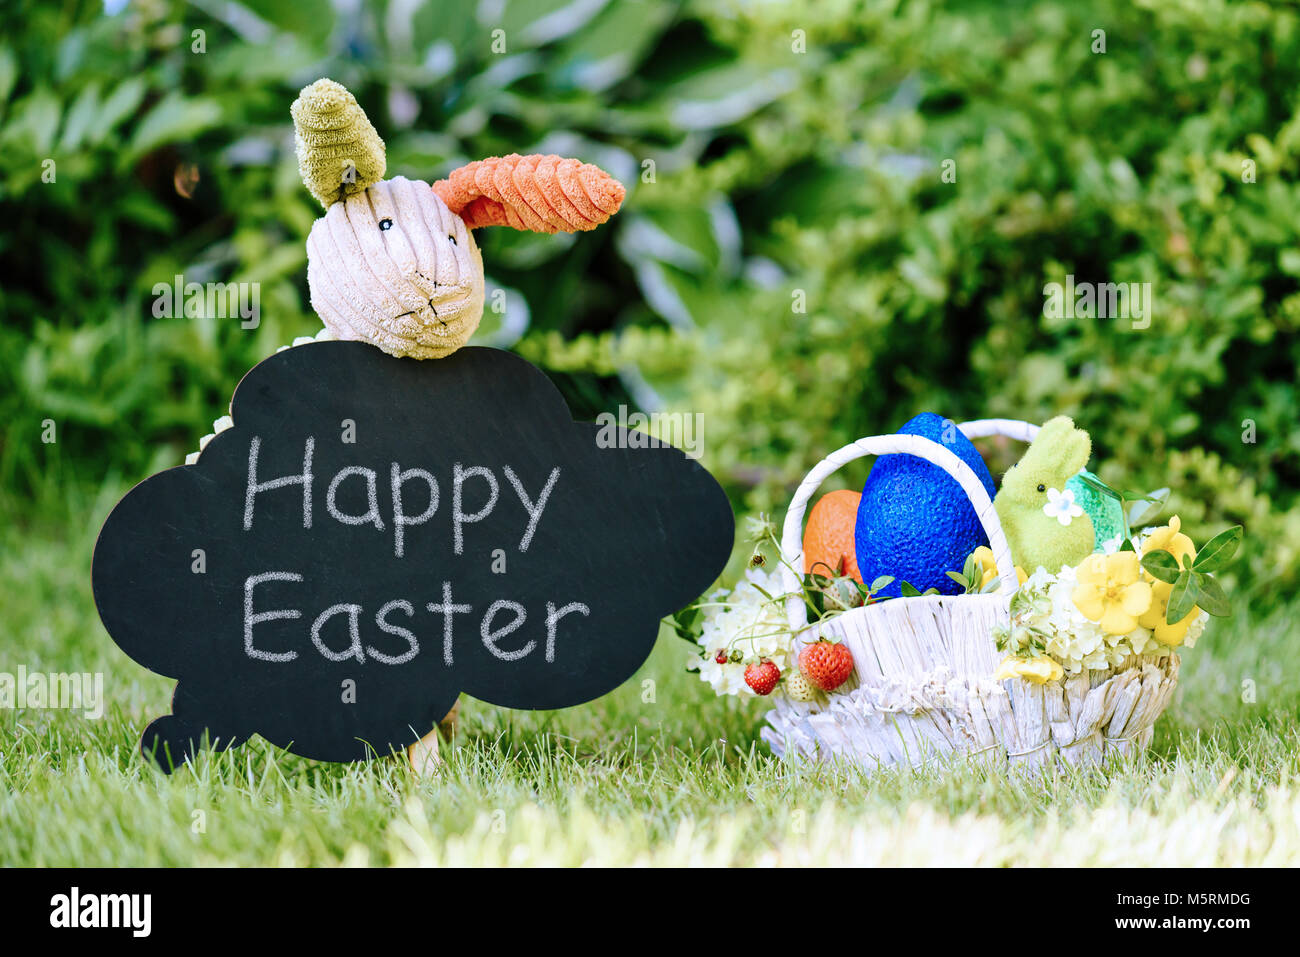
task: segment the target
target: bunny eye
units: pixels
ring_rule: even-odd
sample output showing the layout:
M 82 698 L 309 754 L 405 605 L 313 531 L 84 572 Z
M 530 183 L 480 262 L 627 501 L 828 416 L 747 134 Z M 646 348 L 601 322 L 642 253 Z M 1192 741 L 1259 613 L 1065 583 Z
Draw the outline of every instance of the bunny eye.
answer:
M 392 228 L 393 222 L 391 218 L 384 218 L 379 223 L 379 229 L 382 231 L 386 231 Z
M 449 234 L 448 237 L 449 241 L 454 245 L 458 245 L 455 235 Z
M 1046 491 L 1045 485 L 1040 483 L 1037 487 L 1037 491 L 1041 493 Z

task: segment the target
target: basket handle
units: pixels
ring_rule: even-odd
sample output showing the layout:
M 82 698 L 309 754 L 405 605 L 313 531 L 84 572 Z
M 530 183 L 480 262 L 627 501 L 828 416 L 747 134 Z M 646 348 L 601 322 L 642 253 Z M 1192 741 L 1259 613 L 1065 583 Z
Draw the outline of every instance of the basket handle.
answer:
M 957 481 L 973 506 L 993 552 L 1001 585 L 1008 597 L 1017 589 L 1018 583 L 1008 543 L 990 498 L 973 470 L 950 449 L 922 436 L 898 433 L 862 438 L 830 454 L 809 472 L 794 494 L 783 525 L 781 549 L 783 558 L 782 575 L 787 598 L 786 613 L 792 628 L 801 629 L 807 626 L 807 615 L 796 570 L 802 568 L 803 520 L 810 498 L 826 479 L 843 465 L 862 457 L 901 453 L 915 455 L 941 468 Z M 1000 434 L 1029 443 L 1037 435 L 1038 427 L 1029 423 L 1011 419 L 984 419 L 964 423 L 958 427 L 968 439 Z
M 967 437 L 971 439 L 996 435 L 1004 436 L 1026 443 L 1032 442 L 1041 428 L 1023 420 L 1000 419 L 990 419 L 972 420 L 958 425 L 958 429 Z

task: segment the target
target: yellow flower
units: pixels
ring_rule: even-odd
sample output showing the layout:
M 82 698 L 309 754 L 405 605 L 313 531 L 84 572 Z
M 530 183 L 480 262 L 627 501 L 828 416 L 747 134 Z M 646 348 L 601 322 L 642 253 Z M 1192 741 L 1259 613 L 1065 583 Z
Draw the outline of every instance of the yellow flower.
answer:
M 981 591 L 992 581 L 998 577 L 998 571 L 993 553 L 989 546 L 979 546 L 971 553 L 981 571 L 981 579 L 979 587 Z M 1014 566 L 1019 584 L 1024 584 L 1028 577 L 1022 568 L 1018 566 Z
M 979 546 L 972 552 L 972 556 L 981 571 L 980 590 L 997 577 L 996 561 L 990 547 L 986 546 Z
M 1030 659 L 1014 656 L 1006 656 L 993 676 L 993 681 L 1001 681 L 1009 678 L 1016 677 L 1038 684 L 1060 680 L 1065 672 L 1059 662 L 1044 654 Z
M 1143 544 L 1143 552 L 1148 553 L 1157 550 L 1168 550 L 1181 565 L 1184 557 L 1195 559 L 1196 551 L 1193 541 L 1185 534 L 1180 532 L 1181 524 L 1179 516 L 1175 515 L 1170 520 L 1169 525 L 1155 529 L 1148 535 Z
M 1139 624 L 1151 630 L 1155 639 L 1166 646 L 1177 647 L 1181 645 L 1192 622 L 1200 613 L 1199 607 L 1194 607 L 1183 619 L 1171 625 L 1166 620 L 1167 608 L 1173 584 L 1152 579 L 1152 599 L 1149 609 L 1139 617 Z M 1191 539 L 1180 531 L 1180 518 L 1175 515 L 1170 520 L 1169 525 L 1156 529 L 1146 539 L 1143 545 L 1144 554 L 1159 550 L 1169 551 L 1180 564 L 1189 564 L 1196 556 L 1196 549 Z
M 1149 582 L 1140 580 L 1140 567 L 1137 553 L 1129 551 L 1123 551 L 1108 555 L 1095 553 L 1087 557 L 1076 569 L 1077 583 L 1073 595 L 1074 604 L 1087 619 L 1099 623 L 1105 633 L 1115 635 L 1127 634 L 1137 628 L 1139 616 L 1148 612 L 1152 602 L 1152 587 Z
M 1172 584 L 1157 581 L 1152 585 L 1153 595 L 1150 609 L 1138 619 L 1140 625 L 1151 630 L 1156 641 L 1170 647 L 1177 647 L 1181 645 L 1191 624 L 1200 613 L 1199 607 L 1194 607 L 1184 618 L 1173 624 L 1166 623 L 1167 610 Z

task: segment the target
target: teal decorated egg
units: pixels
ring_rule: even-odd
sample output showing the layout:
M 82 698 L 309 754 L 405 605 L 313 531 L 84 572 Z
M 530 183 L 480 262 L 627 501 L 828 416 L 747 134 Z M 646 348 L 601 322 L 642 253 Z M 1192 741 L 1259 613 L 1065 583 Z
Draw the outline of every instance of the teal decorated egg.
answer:
M 989 544 L 975 511 L 958 482 L 939 467 L 911 454 L 888 454 L 877 459 L 864 486 L 856 518 L 855 549 L 862 580 L 869 584 L 883 574 L 896 579 L 880 594 L 898 597 L 901 582 L 905 581 L 923 592 L 933 587 L 943 594 L 959 594 L 963 589 L 945 573 L 950 570 L 960 572 L 967 557 L 977 546 Z M 933 413 L 922 413 L 908 422 L 899 433 L 925 436 L 955 453 L 976 473 L 990 498 L 994 495 L 994 482 L 978 451 L 951 421 Z
M 1066 484 L 1066 489 L 1072 491 L 1076 502 L 1084 511 L 1092 522 L 1095 538 L 1095 551 L 1101 552 L 1105 544 L 1123 534 L 1124 528 L 1123 508 L 1118 500 L 1097 490 L 1083 480 L 1084 475 L 1097 481 L 1097 477 L 1085 469 L 1071 477 Z

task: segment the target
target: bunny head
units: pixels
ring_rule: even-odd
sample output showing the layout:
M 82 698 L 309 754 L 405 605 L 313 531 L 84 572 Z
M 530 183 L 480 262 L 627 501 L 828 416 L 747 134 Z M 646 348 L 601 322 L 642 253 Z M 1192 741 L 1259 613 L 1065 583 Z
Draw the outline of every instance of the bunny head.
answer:
M 1017 505 L 1039 508 L 1048 501 L 1047 489 L 1063 490 L 1071 477 L 1085 467 L 1091 455 L 1091 441 L 1087 432 L 1076 427 L 1070 417 L 1058 416 L 1045 423 L 1020 461 L 1005 473 L 998 497 Z
M 351 93 L 333 80 L 321 79 L 303 89 L 292 107 L 300 174 L 307 188 L 325 207 L 325 214 L 314 223 L 307 241 L 309 286 L 312 306 L 330 332 L 340 339 L 365 340 L 396 356 L 439 359 L 464 345 L 481 322 L 485 296 L 484 266 L 472 230 L 494 224 L 548 233 L 594 229 L 618 211 L 626 192 L 620 183 L 595 166 L 560 157 L 514 154 L 472 162 L 432 185 L 398 176 L 386 179 L 384 144 Z

